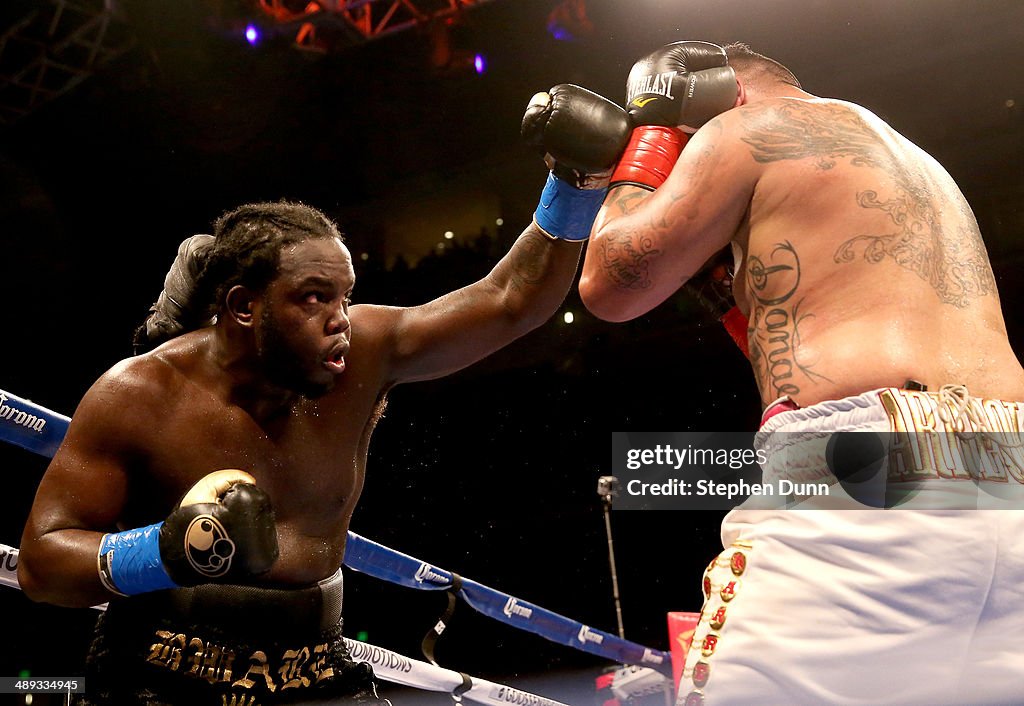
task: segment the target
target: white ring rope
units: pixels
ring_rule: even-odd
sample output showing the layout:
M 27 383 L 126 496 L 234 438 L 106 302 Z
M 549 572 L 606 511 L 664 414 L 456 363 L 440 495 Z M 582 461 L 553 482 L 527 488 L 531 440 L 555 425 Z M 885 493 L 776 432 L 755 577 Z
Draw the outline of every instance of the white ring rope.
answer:
M 434 692 L 451 693 L 464 683 L 460 673 L 421 661 L 412 659 L 386 649 L 343 637 L 354 661 L 366 661 L 372 665 L 376 677 L 396 684 Z M 462 693 L 462 697 L 478 703 L 496 706 L 507 706 L 511 704 L 527 704 L 531 706 L 569 706 L 561 702 L 486 680 L 470 676 L 471 687 Z M 21 590 L 17 574 L 18 548 L 0 544 L 0 584 Z M 93 607 L 99 610 L 105 609 L 103 605 Z

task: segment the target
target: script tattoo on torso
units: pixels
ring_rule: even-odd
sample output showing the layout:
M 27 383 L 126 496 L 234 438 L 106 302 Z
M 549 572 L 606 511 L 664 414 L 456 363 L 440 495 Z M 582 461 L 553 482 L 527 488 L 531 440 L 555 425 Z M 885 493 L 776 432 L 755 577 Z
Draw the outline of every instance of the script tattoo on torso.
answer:
M 849 165 L 876 169 L 879 174 L 880 189 L 856 192 L 855 197 L 858 207 L 882 211 L 893 225 L 888 232 L 859 234 L 843 242 L 833 255 L 835 263 L 849 263 L 862 257 L 867 263 L 876 264 L 890 259 L 928 283 L 942 303 L 961 308 L 971 305 L 973 299 L 995 292 L 995 281 L 977 225 L 965 200 L 954 190 L 955 203 L 940 203 L 950 199 L 948 189 L 935 188 L 936 180 L 920 160 L 901 159 L 885 148 L 877 133 L 853 109 L 839 105 L 789 103 L 770 107 L 767 112 L 755 113 L 746 121 L 747 136 L 743 138 L 755 160 L 762 163 L 813 158 L 816 169 L 831 170 L 840 159 L 849 159 Z M 957 233 L 946 233 L 937 205 L 958 210 Z
M 801 309 L 802 299 L 796 298 L 801 279 L 800 258 L 791 242 L 785 241 L 773 245 L 768 253 L 748 255 L 746 276 L 752 303 L 748 326 L 748 343 L 751 363 L 765 398 L 797 395 L 805 382 L 832 381 L 813 370 L 814 361 L 799 360 L 800 325 L 815 315 Z

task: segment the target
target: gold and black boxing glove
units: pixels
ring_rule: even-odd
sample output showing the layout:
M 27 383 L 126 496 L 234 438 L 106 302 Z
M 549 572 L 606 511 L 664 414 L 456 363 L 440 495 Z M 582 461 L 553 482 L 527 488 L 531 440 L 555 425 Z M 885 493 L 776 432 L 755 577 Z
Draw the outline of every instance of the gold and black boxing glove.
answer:
M 194 485 L 164 522 L 140 528 L 103 535 L 98 554 L 98 569 L 101 580 L 108 590 L 121 595 L 132 595 L 157 590 L 215 582 L 244 582 L 269 570 L 279 555 L 275 517 L 268 495 L 254 484 L 254 478 L 242 471 L 231 469 L 210 473 Z

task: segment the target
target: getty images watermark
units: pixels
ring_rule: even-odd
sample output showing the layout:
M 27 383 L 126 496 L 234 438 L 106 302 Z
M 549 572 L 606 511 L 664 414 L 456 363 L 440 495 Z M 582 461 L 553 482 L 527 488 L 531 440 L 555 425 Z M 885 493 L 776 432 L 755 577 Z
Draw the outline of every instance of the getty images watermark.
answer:
M 613 436 L 613 469 L 618 481 L 615 508 L 622 510 L 648 509 L 727 510 L 754 495 L 773 495 L 787 488 L 777 488 L 763 480 L 761 469 L 767 462 L 767 453 L 752 446 L 753 435 L 741 433 L 729 434 L 697 433 L 615 432 Z
M 778 433 L 759 438 L 752 432 L 613 432 L 613 469 L 616 482 L 615 510 L 729 510 L 740 505 L 754 509 L 1024 509 L 1024 455 L 1019 434 L 1010 439 L 1005 433 L 843 432 Z

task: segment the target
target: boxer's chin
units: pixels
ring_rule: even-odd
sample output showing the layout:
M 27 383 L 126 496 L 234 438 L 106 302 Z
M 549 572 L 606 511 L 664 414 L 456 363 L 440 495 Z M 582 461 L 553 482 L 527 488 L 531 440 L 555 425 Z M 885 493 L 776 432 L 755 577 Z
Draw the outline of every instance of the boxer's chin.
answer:
M 310 381 L 301 389 L 296 390 L 301 395 L 309 399 L 317 399 L 325 395 L 333 389 L 335 385 L 335 376 L 331 376 L 330 379 L 324 382 L 316 382 Z

